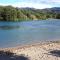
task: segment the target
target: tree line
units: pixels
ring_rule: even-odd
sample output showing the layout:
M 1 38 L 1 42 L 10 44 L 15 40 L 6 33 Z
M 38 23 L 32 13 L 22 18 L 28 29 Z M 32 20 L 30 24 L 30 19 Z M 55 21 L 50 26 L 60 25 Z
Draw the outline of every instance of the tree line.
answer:
M 49 10 L 44 9 L 46 10 L 42 9 L 44 10 L 40 9 L 28 8 L 21 8 L 15 7 L 17 8 L 10 6 L 0 6 L 0 21 L 21 21 L 25 20 L 23 21 L 32 20 L 42 20 L 50 18 L 59 19 L 60 19 L 60 10 L 58 14 L 55 10 L 53 12 L 50 8 Z

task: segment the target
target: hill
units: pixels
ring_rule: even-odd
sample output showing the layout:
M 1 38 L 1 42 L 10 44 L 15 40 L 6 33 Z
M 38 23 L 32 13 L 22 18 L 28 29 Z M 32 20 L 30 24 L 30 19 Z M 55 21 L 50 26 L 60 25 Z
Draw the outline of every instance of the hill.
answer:
M 17 8 L 10 6 L 0 6 L 0 21 L 17 21 L 30 20 L 38 20 L 43 19 L 41 20 L 51 18 L 56 19 L 60 19 L 60 7 L 56 7 L 43 9 L 38 9 L 26 7 L 27 8 L 21 8 L 15 7 Z

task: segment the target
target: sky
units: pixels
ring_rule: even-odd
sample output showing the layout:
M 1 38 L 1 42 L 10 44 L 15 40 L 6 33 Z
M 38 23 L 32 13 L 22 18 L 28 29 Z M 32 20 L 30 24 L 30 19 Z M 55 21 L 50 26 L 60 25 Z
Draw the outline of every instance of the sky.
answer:
M 0 5 L 7 6 L 7 5 L 11 5 L 15 7 L 29 7 L 39 9 L 49 8 L 54 7 L 60 7 L 60 0 L 0 0 Z

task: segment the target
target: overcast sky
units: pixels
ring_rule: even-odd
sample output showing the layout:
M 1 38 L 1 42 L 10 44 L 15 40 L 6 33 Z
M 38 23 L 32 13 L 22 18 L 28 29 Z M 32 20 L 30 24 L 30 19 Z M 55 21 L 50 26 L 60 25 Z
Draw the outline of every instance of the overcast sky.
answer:
M 6 6 L 7 5 L 11 5 L 15 7 L 30 7 L 40 9 L 47 8 L 56 7 L 60 7 L 60 0 L 0 0 L 0 5 Z

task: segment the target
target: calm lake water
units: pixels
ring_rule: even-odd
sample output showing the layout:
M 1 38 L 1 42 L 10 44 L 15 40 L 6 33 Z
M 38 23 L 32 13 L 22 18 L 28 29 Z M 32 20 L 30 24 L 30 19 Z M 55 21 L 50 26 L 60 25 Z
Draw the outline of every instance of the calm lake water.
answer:
M 43 20 L 39 21 L 32 21 L 18 22 L 0 22 L 0 47 L 12 47 L 20 45 L 29 44 L 36 42 L 45 41 L 50 41 L 59 40 L 60 38 L 60 20 Z

